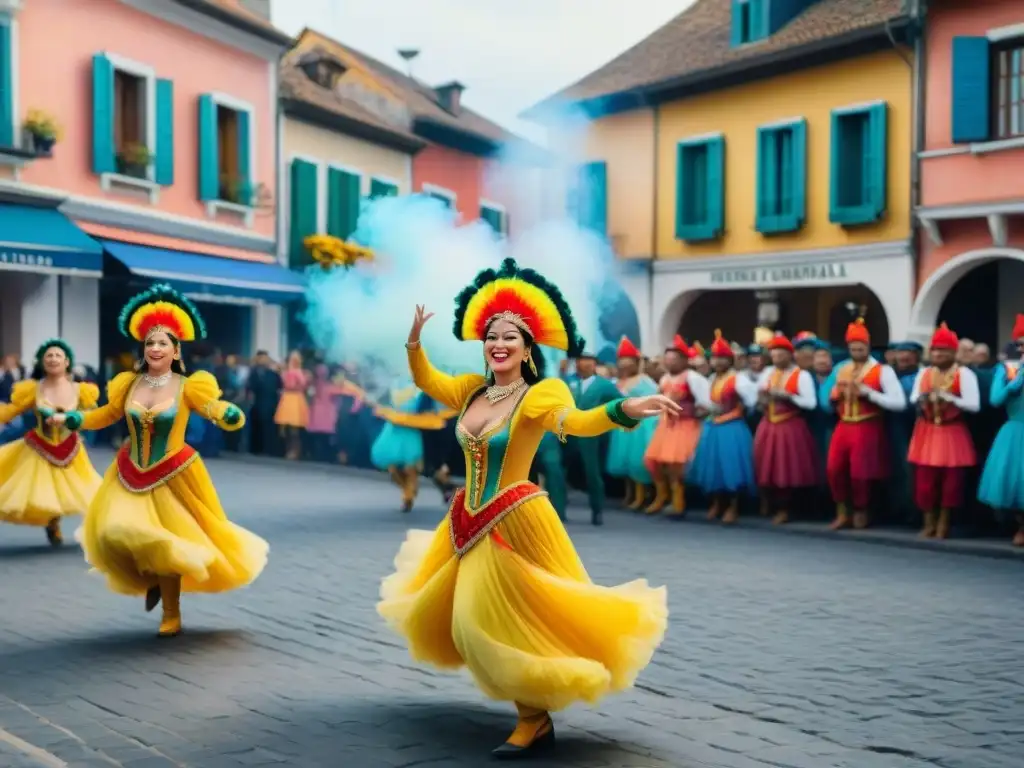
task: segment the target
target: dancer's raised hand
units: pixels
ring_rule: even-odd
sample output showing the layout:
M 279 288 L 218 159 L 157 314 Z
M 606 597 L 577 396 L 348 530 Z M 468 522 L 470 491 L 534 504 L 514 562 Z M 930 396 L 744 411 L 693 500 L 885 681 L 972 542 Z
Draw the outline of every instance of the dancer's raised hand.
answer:
M 414 318 L 408 339 L 408 345 L 413 346 L 419 343 L 421 331 L 423 327 L 435 314 L 431 312 L 427 312 L 424 305 L 417 305 Z

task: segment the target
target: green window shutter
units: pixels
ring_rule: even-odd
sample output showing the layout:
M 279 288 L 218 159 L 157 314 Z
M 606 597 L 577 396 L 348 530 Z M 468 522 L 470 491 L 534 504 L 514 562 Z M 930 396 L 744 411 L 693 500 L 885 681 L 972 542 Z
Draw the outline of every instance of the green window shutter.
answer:
M 887 104 L 881 103 L 870 107 L 864 178 L 866 187 L 863 199 L 866 205 L 870 207 L 871 220 L 877 220 L 882 217 L 887 207 L 887 189 L 888 111 Z
M 369 198 L 374 199 L 381 197 L 397 197 L 399 190 L 398 185 L 372 178 L 371 181 Z
M 114 114 L 113 91 L 114 68 L 108 58 L 101 53 L 93 56 L 93 171 L 97 174 L 116 172 L 116 166 L 114 140 Z
M 295 159 L 291 161 L 289 192 L 290 203 L 289 263 L 291 267 L 302 267 L 312 263 L 312 256 L 302 243 L 306 237 L 317 233 L 318 213 L 318 168 L 316 164 L 299 159 Z
M 251 121 L 252 117 L 249 112 L 240 109 L 237 113 L 237 130 L 238 136 L 237 140 L 238 154 L 237 162 L 238 174 L 238 188 L 242 198 L 248 206 L 253 204 L 253 190 L 250 148 L 251 136 Z
M 778 202 L 776 192 L 778 188 L 778 169 L 776 165 L 776 143 L 779 135 L 777 129 L 767 128 L 757 128 L 757 174 L 758 172 L 756 230 L 762 233 L 776 232 L 777 225 Z
M 748 0 L 750 7 L 749 11 L 750 41 L 756 41 L 768 36 L 768 0 Z
M 328 211 L 327 234 L 346 240 L 355 232 L 359 218 L 361 198 L 360 191 L 361 175 L 329 167 L 327 180 L 328 196 Z
M 840 203 L 840 187 L 843 143 L 842 138 L 842 126 L 840 114 L 834 111 L 831 113 L 830 128 L 830 180 L 829 184 L 830 216 L 830 222 L 842 224 L 842 207 Z
M 676 239 L 686 240 L 690 223 L 687 219 L 686 213 L 688 205 L 690 204 L 687 186 L 686 169 L 686 147 L 685 143 L 679 143 L 677 147 L 676 170 L 676 196 L 675 229 Z
M 790 231 L 795 231 L 801 229 L 806 220 L 807 194 L 807 125 L 806 120 L 801 120 L 791 126 L 791 169 L 789 174 L 791 181 L 791 198 L 792 202 L 790 213 L 792 225 Z
M 707 222 L 711 238 L 718 238 L 724 231 L 725 185 L 725 141 L 723 137 L 719 137 L 708 142 L 707 149 Z
M 480 206 L 480 219 L 486 223 L 498 234 L 504 234 L 503 220 L 504 216 L 502 211 L 486 206 Z
M 10 23 L 7 19 L 0 23 L 0 146 L 7 147 L 13 146 L 14 142 L 13 80 L 13 53 Z
M 952 96 L 951 100 L 952 114 L 952 141 L 956 143 L 979 142 L 990 139 L 990 69 L 991 65 L 989 40 L 985 37 L 955 36 L 952 41 Z
M 171 80 L 159 79 L 156 83 L 156 102 L 155 109 L 156 117 L 155 180 L 157 184 L 164 186 L 174 185 L 174 135 L 173 84 Z
M 604 236 L 607 232 L 607 164 L 601 160 L 582 165 L 579 170 L 579 193 L 580 225 Z
M 198 127 L 199 153 L 199 182 L 198 199 L 205 201 L 218 200 L 220 196 L 219 161 L 218 152 L 217 117 L 217 106 L 212 96 L 207 94 L 199 97 L 199 123 Z
M 745 42 L 743 24 L 744 0 L 732 0 L 732 15 L 731 38 L 731 46 L 736 47 L 741 45 Z

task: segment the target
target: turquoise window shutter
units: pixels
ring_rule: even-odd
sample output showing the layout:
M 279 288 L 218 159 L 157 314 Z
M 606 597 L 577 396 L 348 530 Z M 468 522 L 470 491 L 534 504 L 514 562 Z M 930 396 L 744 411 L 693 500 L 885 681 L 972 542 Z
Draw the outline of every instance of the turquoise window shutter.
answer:
M 335 168 L 328 168 L 328 212 L 327 233 L 346 241 L 357 229 L 361 201 L 360 190 L 361 177 L 357 174 L 351 173 Z
M 11 147 L 14 143 L 13 81 L 13 56 L 10 22 L 0 22 L 0 146 Z
M 757 135 L 757 202 L 756 229 L 761 233 L 775 232 L 778 202 L 776 195 L 778 186 L 775 145 L 778 135 L 774 129 L 757 128 Z
M 791 196 L 792 202 L 790 214 L 792 218 L 792 230 L 797 230 L 801 228 L 806 220 L 807 198 L 807 123 L 805 119 L 793 124 L 791 131 L 791 170 L 789 176 L 791 180 Z
M 749 13 L 750 19 L 750 40 L 755 41 L 768 36 L 768 0 L 748 0 L 750 7 Z
M 107 57 L 102 54 L 96 54 L 93 58 L 93 171 L 97 174 L 116 172 L 116 164 L 114 140 L 113 66 Z
M 238 172 L 238 178 L 237 182 L 241 191 L 242 199 L 248 204 L 252 206 L 254 193 L 252 181 L 251 156 L 250 152 L 251 132 L 251 116 L 249 112 L 242 110 L 237 112 L 238 152 L 237 164 Z
M 155 178 L 156 183 L 163 186 L 173 185 L 174 181 L 174 96 L 173 81 L 161 79 L 156 81 L 156 103 L 155 107 L 156 119 Z
M 991 117 L 990 112 L 990 70 L 991 62 L 988 38 L 959 36 L 952 39 L 952 141 L 958 143 L 986 141 L 990 138 Z
M 731 39 L 731 45 L 734 47 L 740 46 L 745 42 L 743 38 L 743 24 L 742 20 L 743 8 L 743 0 L 732 0 L 732 16 Z
M 375 178 L 371 180 L 369 197 L 375 199 L 381 197 L 391 197 L 398 196 L 398 186 Z
M 830 128 L 830 180 L 829 184 L 830 190 L 829 196 L 830 204 L 830 223 L 842 223 L 840 199 L 840 176 L 842 145 L 841 122 L 839 114 L 834 111 L 831 115 Z
M 725 185 L 725 139 L 720 137 L 709 141 L 707 145 L 707 224 L 710 231 L 710 238 L 719 237 L 724 231 Z
M 869 107 L 869 123 L 866 158 L 865 188 L 864 202 L 872 209 L 874 219 L 880 218 L 885 212 L 887 205 L 887 194 L 888 106 L 884 103 Z
M 685 163 L 686 145 L 680 142 L 677 146 L 676 179 L 675 233 L 677 239 L 685 240 L 688 230 L 689 223 L 686 219 L 686 211 L 688 203 L 688 198 L 686 184 Z
M 212 96 L 207 94 L 199 97 L 199 186 L 198 195 L 199 199 L 205 201 L 218 200 L 220 196 L 219 161 L 218 150 L 217 119 L 217 106 Z
M 302 267 L 312 263 L 311 255 L 302 242 L 309 235 L 316 234 L 318 218 L 318 167 L 313 163 L 296 158 L 291 164 L 289 191 L 290 203 L 289 264 L 293 267 Z
M 504 216 L 503 212 L 487 206 L 480 206 L 480 219 L 486 223 L 498 234 L 504 234 L 503 220 Z
M 607 235 L 607 164 L 603 162 L 593 162 L 586 165 L 586 194 L 588 214 L 587 226 L 593 231 L 602 235 Z

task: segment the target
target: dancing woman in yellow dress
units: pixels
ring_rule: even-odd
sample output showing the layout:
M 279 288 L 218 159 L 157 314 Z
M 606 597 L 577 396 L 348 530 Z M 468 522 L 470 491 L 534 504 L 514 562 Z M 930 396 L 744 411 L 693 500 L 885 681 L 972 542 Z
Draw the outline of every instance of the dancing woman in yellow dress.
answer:
M 70 372 L 74 364 L 73 350 L 62 339 L 48 339 L 37 350 L 32 378 L 16 383 L 13 389 L 11 404 L 0 405 L 0 424 L 4 424 L 29 410 L 35 411 L 35 425 L 23 438 L 0 448 L 0 522 L 45 527 L 47 538 L 53 547 L 62 545 L 61 517 L 85 513 L 100 486 L 101 479 L 88 458 L 84 444 L 77 435 L 64 427 L 47 425 L 47 421 L 55 412 L 95 408 L 100 390 L 93 384 L 73 381 Z
M 209 475 L 197 452 L 183 441 L 190 413 L 197 412 L 221 428 L 232 432 L 245 425 L 241 409 L 220 399 L 221 393 L 213 376 L 201 371 L 186 377 L 181 360 L 181 342 L 205 337 L 205 328 L 195 305 L 166 285 L 157 285 L 131 300 L 121 313 L 119 329 L 142 345 L 136 371 L 119 374 L 108 384 L 108 405 L 85 413 L 73 412 L 52 415 L 51 422 L 73 429 L 102 429 L 124 417 L 131 440 L 119 451 L 87 513 L 79 533 L 88 563 L 105 576 L 110 590 L 127 595 L 145 595 L 147 612 L 163 601 L 160 636 L 172 636 L 181 632 L 180 592 L 222 592 L 249 584 L 260 574 L 267 560 L 268 543 L 227 519 Z
M 510 258 L 499 271 L 485 270 L 459 297 L 454 331 L 461 340 L 482 340 L 488 375 L 449 376 L 433 368 L 419 342 L 421 328 L 433 315 L 419 306 L 408 340 L 408 359 L 416 385 L 445 406 L 460 411 L 456 435 L 465 452 L 467 487 L 456 491 L 447 515 L 435 532 L 410 531 L 395 560 L 396 572 L 383 581 L 378 612 L 406 639 L 413 659 L 452 669 L 466 666 L 485 696 L 515 703 L 519 718 L 513 734 L 493 752 L 498 758 L 518 758 L 554 743 L 554 728 L 549 714 L 576 701 L 594 702 L 607 693 L 629 687 L 662 640 L 667 624 L 667 592 L 640 580 L 610 588 L 593 585 L 545 492 L 526 479 L 543 433 L 592 437 L 619 427 L 633 428 L 645 417 L 677 409 L 674 403 L 660 395 L 618 400 L 592 410 L 576 411 L 568 386 L 559 379 L 543 378 L 543 360 L 534 345 L 544 345 L 576 354 L 583 348 L 572 317 L 559 291 L 533 270 L 520 270 Z

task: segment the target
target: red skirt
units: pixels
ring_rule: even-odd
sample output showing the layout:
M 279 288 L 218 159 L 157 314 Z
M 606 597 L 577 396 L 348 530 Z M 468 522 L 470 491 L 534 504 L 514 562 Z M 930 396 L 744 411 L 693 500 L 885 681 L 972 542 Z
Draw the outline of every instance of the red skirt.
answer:
M 805 420 L 798 415 L 780 423 L 771 423 L 767 418 L 760 420 L 754 442 L 754 461 L 758 485 L 764 488 L 780 489 L 814 487 L 821 483 L 821 460 L 817 452 L 817 445 Z
M 917 418 L 910 444 L 908 460 L 912 464 L 935 467 L 969 467 L 977 465 L 977 458 L 971 435 L 965 422 L 961 419 L 940 425 L 923 418 Z
M 848 472 L 851 479 L 872 481 L 887 479 L 890 475 L 890 453 L 888 437 L 883 419 L 878 417 L 858 422 L 838 422 L 831 438 L 828 461 L 829 471 L 839 471 Z

